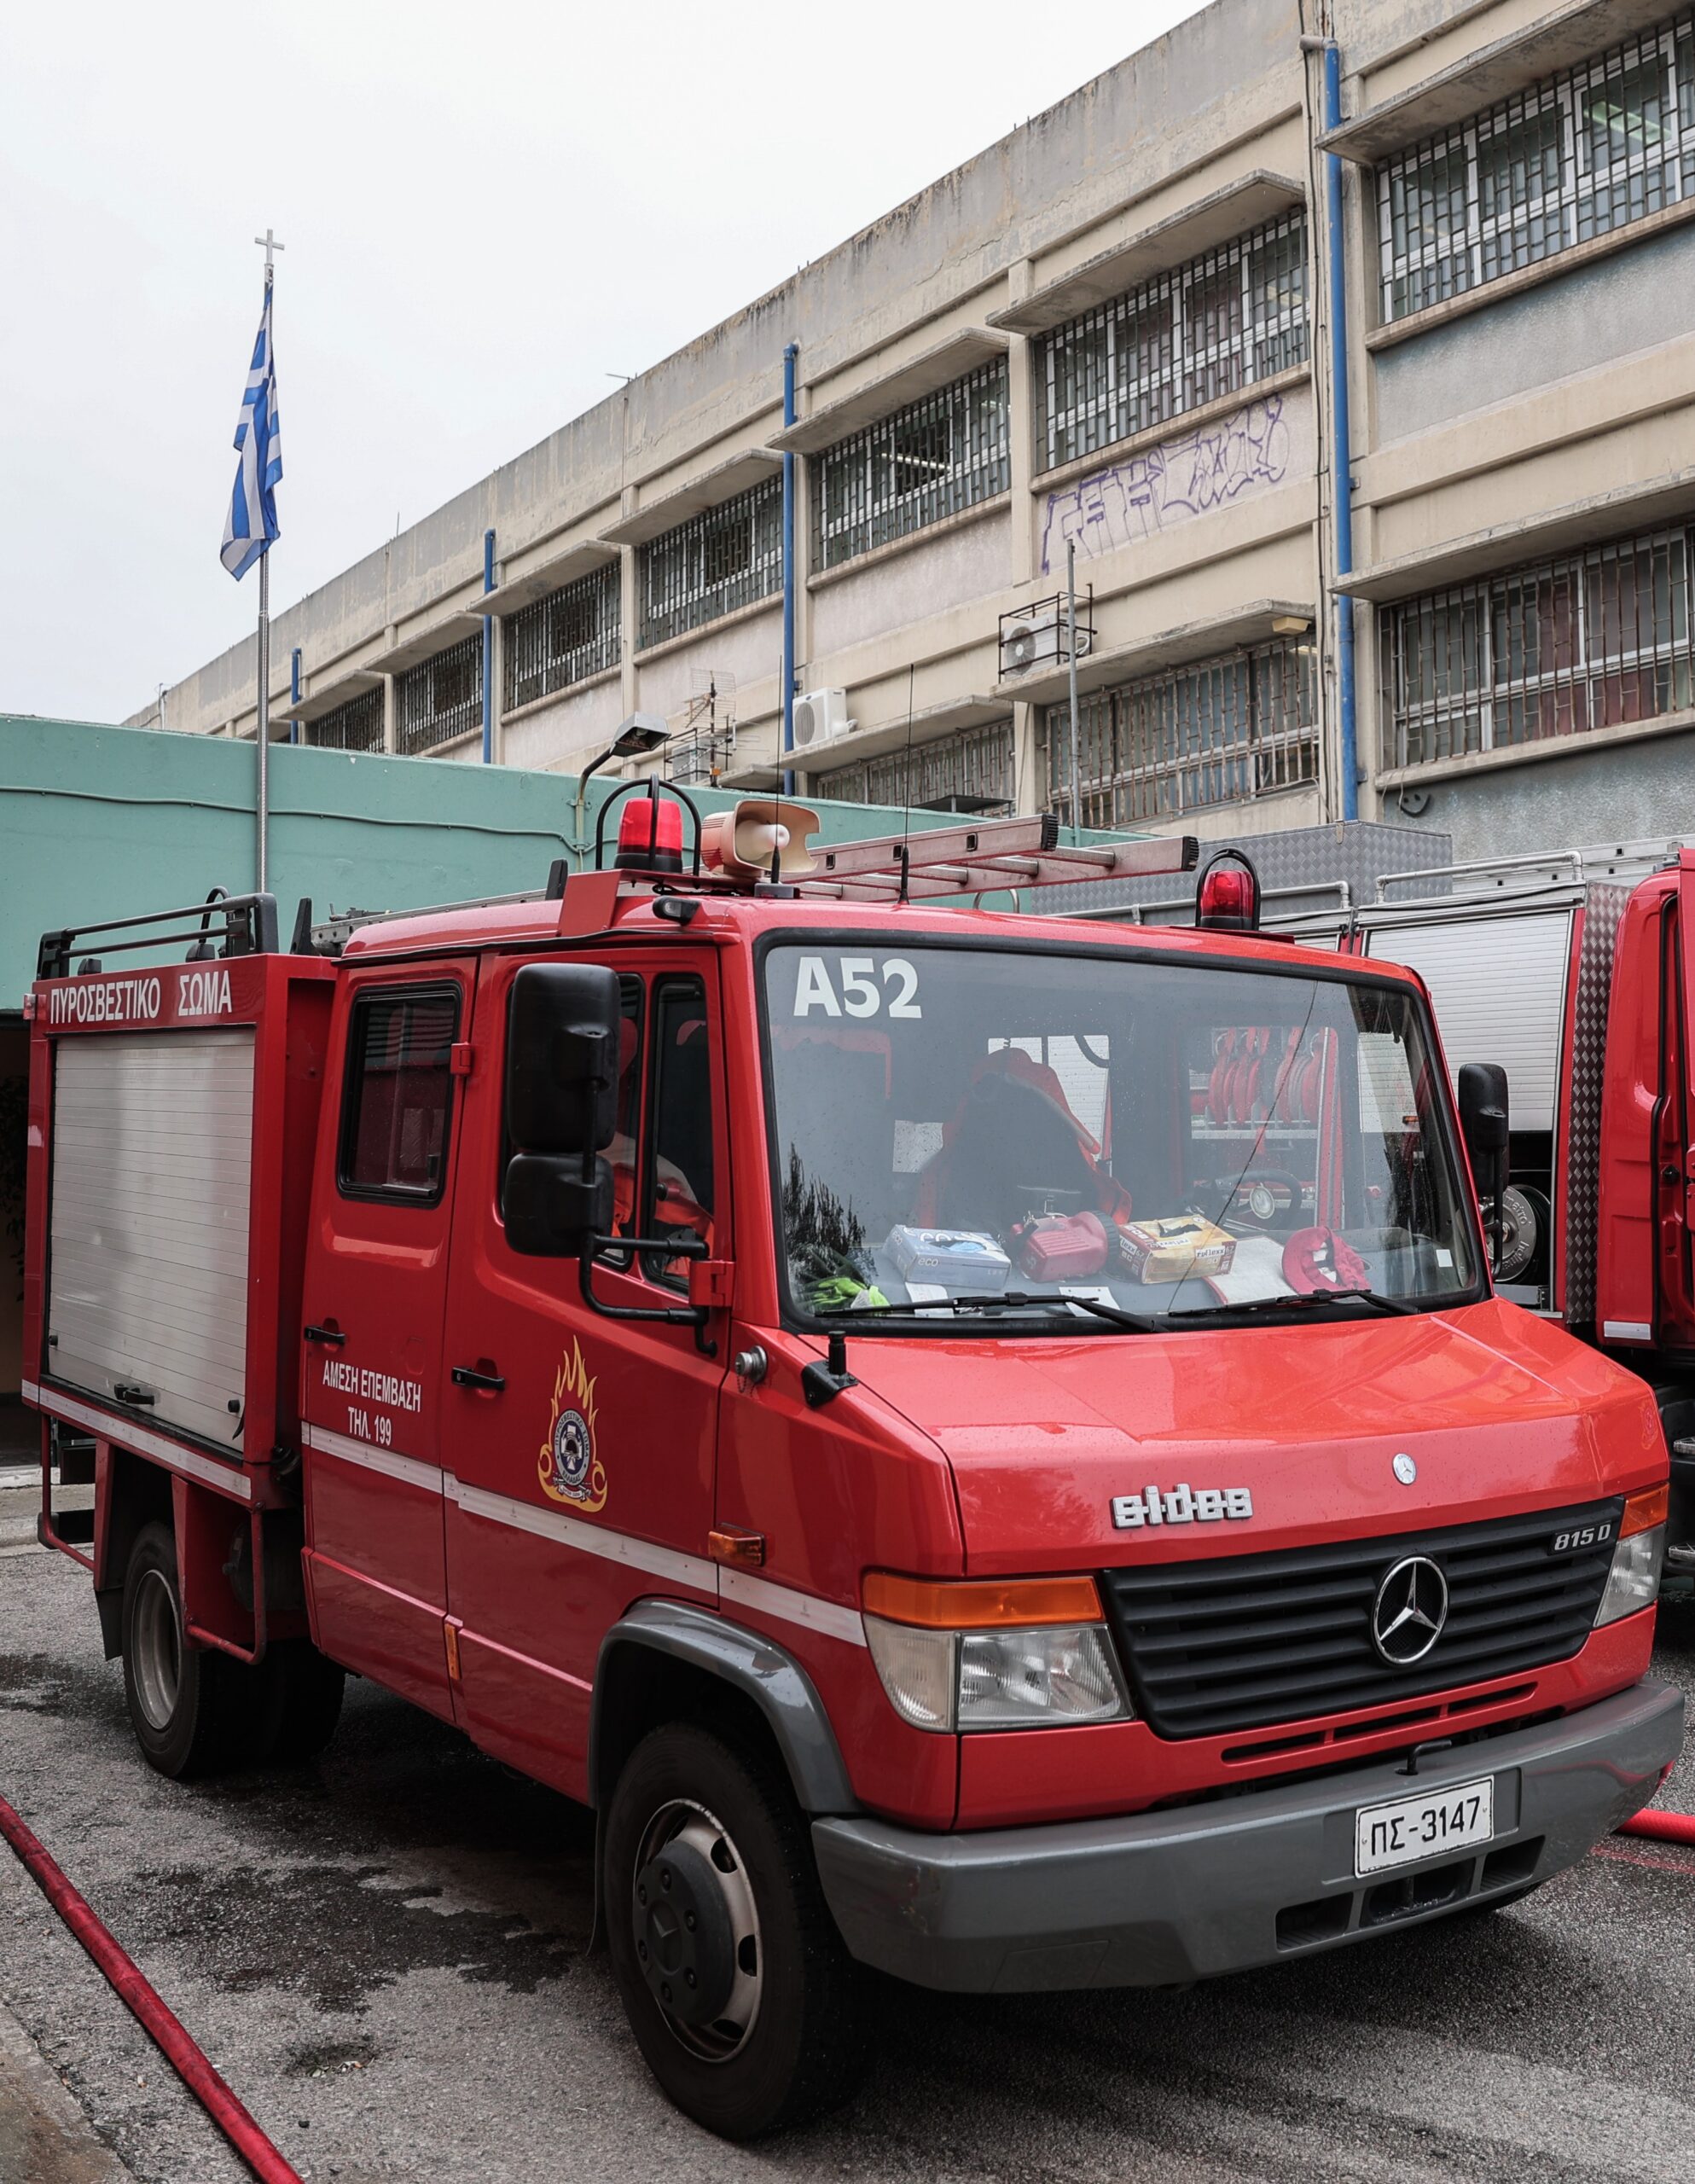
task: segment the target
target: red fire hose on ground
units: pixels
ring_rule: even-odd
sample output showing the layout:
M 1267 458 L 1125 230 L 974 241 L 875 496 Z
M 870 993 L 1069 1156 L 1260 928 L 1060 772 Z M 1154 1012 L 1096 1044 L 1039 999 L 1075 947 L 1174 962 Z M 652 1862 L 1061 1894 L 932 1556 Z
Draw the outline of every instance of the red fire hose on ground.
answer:
M 11 1805 L 0 1796 L 0 1831 L 57 1913 L 199 2102 L 262 2184 L 303 2184 L 299 2175 L 258 2126 L 200 2049 Z
M 1617 1832 L 1622 1834 L 1658 1839 L 1695 1847 L 1695 1815 L 1653 1809 L 1645 1809 L 1621 1825 Z

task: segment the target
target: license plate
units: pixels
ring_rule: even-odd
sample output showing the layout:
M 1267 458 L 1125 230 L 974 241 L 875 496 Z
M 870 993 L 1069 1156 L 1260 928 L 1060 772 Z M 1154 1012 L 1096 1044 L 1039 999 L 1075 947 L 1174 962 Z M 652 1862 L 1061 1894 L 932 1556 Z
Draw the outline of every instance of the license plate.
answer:
M 1488 1842 L 1493 1835 L 1493 1780 L 1486 1778 L 1436 1792 L 1428 1792 L 1361 1809 L 1356 1815 L 1355 1874 L 1358 1878 L 1430 1858 L 1448 1850 L 1463 1849 Z

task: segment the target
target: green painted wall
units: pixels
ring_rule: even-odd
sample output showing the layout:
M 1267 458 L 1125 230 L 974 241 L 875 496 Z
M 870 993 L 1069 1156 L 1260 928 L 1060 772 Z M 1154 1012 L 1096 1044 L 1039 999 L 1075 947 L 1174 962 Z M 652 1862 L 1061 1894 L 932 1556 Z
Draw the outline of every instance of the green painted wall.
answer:
M 0 714 L 0 1014 L 16 1010 L 34 973 L 37 942 L 43 931 L 194 903 L 216 885 L 238 894 L 253 886 L 256 749 L 249 743 Z M 319 918 L 329 910 L 400 909 L 543 886 L 553 859 L 572 853 L 576 780 L 565 775 L 279 746 L 272 749 L 270 877 L 285 943 L 299 897 L 311 896 Z M 899 831 L 899 810 L 822 803 L 823 839 L 836 840 Z M 596 779 L 589 783 L 588 836 L 601 799 L 613 789 Z M 914 812 L 914 831 L 959 822 L 940 814 Z M 708 811 L 736 802 L 734 795 L 699 792 L 696 800 Z

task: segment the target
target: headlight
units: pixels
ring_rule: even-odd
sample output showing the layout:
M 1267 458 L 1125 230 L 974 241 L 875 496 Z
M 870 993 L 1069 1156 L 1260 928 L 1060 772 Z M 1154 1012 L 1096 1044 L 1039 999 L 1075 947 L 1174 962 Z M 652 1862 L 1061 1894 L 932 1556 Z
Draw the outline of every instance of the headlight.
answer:
M 1599 1629 L 1652 1605 L 1657 1596 L 1665 1539 L 1664 1524 L 1621 1540 L 1616 1549 L 1594 1621 Z
M 1665 1485 L 1631 1494 L 1626 1502 L 1617 1543 L 1593 1623 L 1599 1629 L 1652 1605 L 1657 1595 L 1669 1512 L 1669 1488 Z
M 1097 1723 L 1129 1716 L 1129 1705 L 1092 1579 L 927 1582 L 872 1572 L 866 1581 L 864 1626 L 874 1664 L 894 1709 L 914 1727 L 942 1732 Z

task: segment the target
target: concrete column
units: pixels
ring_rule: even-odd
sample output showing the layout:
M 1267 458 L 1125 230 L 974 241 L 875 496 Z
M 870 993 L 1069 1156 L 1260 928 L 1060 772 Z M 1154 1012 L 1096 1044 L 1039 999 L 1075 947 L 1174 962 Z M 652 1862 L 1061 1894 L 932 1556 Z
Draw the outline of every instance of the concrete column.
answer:
M 491 741 L 491 763 L 496 765 L 503 764 L 503 619 L 499 614 L 490 617 L 490 647 L 492 659 L 490 684 L 492 698 L 492 732 Z
M 1013 723 L 1016 816 L 1033 816 L 1045 808 L 1047 802 L 1047 782 L 1036 729 L 1037 708 L 1028 701 L 1018 700 L 1013 705 Z
M 621 717 L 625 717 L 638 706 L 638 677 L 635 657 L 638 634 L 637 547 L 625 546 L 620 549 Z M 626 493 L 626 500 L 633 502 L 633 493 Z
M 1035 425 L 1032 376 L 1032 344 L 1027 337 L 1013 334 L 1008 353 L 1009 453 L 1012 512 L 1009 579 L 1015 587 L 1031 584 L 1036 572 L 1036 508 L 1032 499 L 1031 481 L 1035 468 Z
M 390 673 L 382 677 L 383 696 L 383 748 L 386 753 L 394 754 L 398 747 L 397 677 Z

